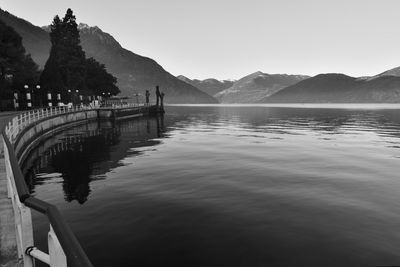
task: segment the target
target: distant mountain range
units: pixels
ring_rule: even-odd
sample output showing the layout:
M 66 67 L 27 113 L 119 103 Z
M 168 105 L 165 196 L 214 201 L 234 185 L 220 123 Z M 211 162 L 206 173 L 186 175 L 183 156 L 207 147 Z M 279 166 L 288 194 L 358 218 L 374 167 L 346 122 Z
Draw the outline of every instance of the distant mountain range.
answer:
M 194 79 L 192 80 L 182 75 L 180 75 L 176 77 L 185 82 L 194 86 L 204 92 L 212 96 L 223 90 L 227 89 L 233 85 L 235 81 L 233 80 L 219 80 L 211 78 L 202 80 Z
M 269 74 L 258 71 L 242 78 L 235 82 L 231 87 L 220 92 L 214 96 L 222 103 L 254 103 L 259 101 L 265 97 L 269 96 L 288 86 L 296 83 L 309 77 L 308 76 L 298 75 L 276 74 Z
M 139 93 L 143 94 L 145 90 L 150 90 L 154 98 L 154 89 L 156 85 L 160 86 L 161 91 L 165 92 L 166 96 L 166 102 L 173 103 L 219 103 L 216 99 L 201 91 L 192 85 L 184 82 L 178 79 L 166 71 L 152 59 L 138 55 L 124 48 L 109 34 L 104 32 L 97 27 L 90 27 L 84 24 L 80 24 L 81 43 L 87 57 L 92 57 L 105 65 L 108 71 L 117 77 L 119 87 L 123 96 L 131 96 L 135 93 Z M 5 11 L 0 9 L 0 19 L 13 28 L 22 36 L 24 45 L 27 51 L 42 69 L 49 55 L 50 46 L 48 27 L 41 28 L 36 26 Z
M 385 75 L 381 74 L 373 77 L 359 79 L 341 74 L 321 74 L 311 78 L 301 81 L 298 83 L 287 87 L 272 95 L 261 100 L 261 103 L 400 103 L 400 77 L 396 76 Z
M 212 89 L 208 88 L 209 92 L 218 91 L 214 96 L 222 103 L 400 103 L 400 66 L 374 76 L 357 78 L 335 73 L 321 74 L 311 77 L 302 75 L 270 74 L 263 73 L 259 71 L 244 77 L 234 82 L 232 86 L 223 90 L 220 82 L 208 83 Z M 181 75 L 179 78 L 189 83 L 194 83 L 193 81 Z M 215 79 L 207 79 L 206 81 Z
M 191 80 L 184 76 L 178 76 L 178 78 L 193 85 L 216 98 L 222 103 L 254 103 L 259 101 L 265 97 L 269 96 L 288 86 L 310 77 L 302 75 L 272 74 L 263 73 L 259 71 L 242 78 L 236 81 L 231 81 L 227 80 L 223 81 L 219 81 L 215 79 L 197 80 Z

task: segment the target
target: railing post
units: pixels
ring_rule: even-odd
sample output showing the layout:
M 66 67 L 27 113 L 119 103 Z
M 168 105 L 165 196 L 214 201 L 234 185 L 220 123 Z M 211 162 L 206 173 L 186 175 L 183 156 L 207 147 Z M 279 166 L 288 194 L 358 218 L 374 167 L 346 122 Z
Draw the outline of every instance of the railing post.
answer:
M 67 267 L 67 259 L 65 254 L 53 229 L 51 225 L 50 226 L 50 230 L 48 234 L 48 245 L 50 260 L 50 266 L 53 267 Z

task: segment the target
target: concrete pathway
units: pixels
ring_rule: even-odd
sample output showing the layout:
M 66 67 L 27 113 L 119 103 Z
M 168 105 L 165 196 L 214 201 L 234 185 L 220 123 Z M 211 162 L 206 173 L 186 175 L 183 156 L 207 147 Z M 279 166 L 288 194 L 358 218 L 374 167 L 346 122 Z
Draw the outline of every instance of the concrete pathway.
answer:
M 4 155 L 3 140 L 0 134 L 0 266 L 2 267 L 21 266 L 18 260 L 17 251 L 15 228 L 14 213 L 12 206 L 11 200 L 8 196 L 7 191 L 7 185 L 5 165 Z M 9 120 L 11 118 L 17 114 L 14 112 L 8 112 L 6 113 L 0 113 L 0 130 L 2 131 L 5 125 Z

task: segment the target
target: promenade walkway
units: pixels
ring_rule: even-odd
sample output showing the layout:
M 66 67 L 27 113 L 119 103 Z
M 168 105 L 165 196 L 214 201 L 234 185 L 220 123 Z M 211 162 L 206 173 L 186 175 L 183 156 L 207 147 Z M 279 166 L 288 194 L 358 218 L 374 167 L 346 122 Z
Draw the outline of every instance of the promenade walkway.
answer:
M 0 266 L 3 267 L 19 266 L 17 254 L 17 245 L 16 240 L 14 214 L 12 205 L 11 200 L 8 196 L 7 191 L 7 185 L 5 165 L 4 156 L 3 140 L 0 134 Z M 17 113 L 13 112 L 8 112 L 6 113 L 0 113 L 0 130 L 2 131 L 5 125 L 9 120 L 12 117 Z

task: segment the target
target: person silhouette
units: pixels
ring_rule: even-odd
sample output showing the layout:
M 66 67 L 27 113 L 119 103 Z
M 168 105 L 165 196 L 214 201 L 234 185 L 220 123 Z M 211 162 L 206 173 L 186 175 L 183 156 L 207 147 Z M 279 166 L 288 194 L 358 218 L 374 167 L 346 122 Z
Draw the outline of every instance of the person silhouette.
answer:
M 156 106 L 158 107 L 159 106 L 159 102 L 160 94 L 159 86 L 157 84 L 156 89 Z
M 149 90 L 146 90 L 145 97 L 146 95 L 146 105 L 149 105 L 149 100 L 150 94 Z
M 160 112 L 164 113 L 164 96 L 165 96 L 164 92 L 161 92 L 160 97 Z

